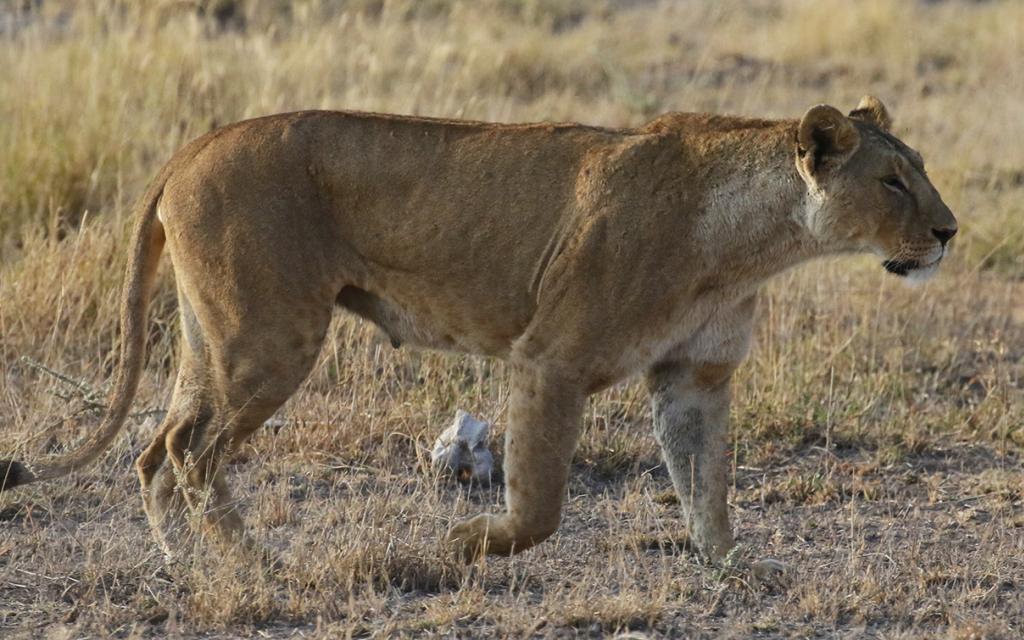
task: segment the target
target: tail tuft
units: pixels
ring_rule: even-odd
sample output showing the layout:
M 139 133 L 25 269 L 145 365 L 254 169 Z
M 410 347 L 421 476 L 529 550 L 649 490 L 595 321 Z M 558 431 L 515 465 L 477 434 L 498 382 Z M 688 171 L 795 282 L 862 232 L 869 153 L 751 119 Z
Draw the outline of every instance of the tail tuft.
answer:
M 34 478 L 33 475 L 24 464 L 14 461 L 0 460 L 0 492 L 11 489 L 17 486 L 30 483 Z

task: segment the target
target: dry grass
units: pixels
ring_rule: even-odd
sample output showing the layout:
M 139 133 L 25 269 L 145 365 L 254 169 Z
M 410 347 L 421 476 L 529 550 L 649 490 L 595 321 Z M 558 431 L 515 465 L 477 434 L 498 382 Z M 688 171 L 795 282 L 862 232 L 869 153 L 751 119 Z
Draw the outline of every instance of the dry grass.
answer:
M 781 593 L 759 590 L 693 560 L 651 432 L 645 396 L 635 384 L 618 387 L 591 400 L 564 526 L 551 541 L 519 557 L 464 570 L 436 543 L 454 518 L 500 504 L 500 490 L 463 491 L 428 474 L 424 452 L 458 406 L 502 423 L 507 389 L 502 365 L 484 360 L 390 351 L 356 320 L 339 317 L 312 378 L 281 414 L 283 426 L 260 433 L 232 471 L 254 533 L 284 559 L 275 571 L 228 555 L 164 566 L 143 522 L 131 460 L 146 445 L 151 425 L 135 419 L 101 465 L 75 478 L 0 496 L 0 637 L 205 636 L 599 636 L 629 629 L 657 636 L 1019 637 L 1024 631 L 1024 224 L 1024 66 L 1024 6 L 1011 0 L 984 2 L 739 0 L 711 4 L 565 0 L 457 2 L 251 2 L 222 28 L 180 3 L 95 2 L 87 9 L 47 0 L 41 12 L 11 19 L 12 2 L 0 4 L 0 413 L 0 457 L 42 456 L 83 436 L 99 419 L 80 399 L 57 399 L 55 381 L 19 360 L 26 355 L 102 389 L 111 370 L 127 207 L 174 148 L 217 123 L 299 107 L 352 108 L 506 120 L 571 119 L 600 124 L 634 124 L 665 110 L 709 110 L 792 117 L 818 101 L 850 106 L 866 91 L 882 96 L 896 115 L 899 133 L 923 152 L 934 180 L 963 224 L 953 258 L 932 285 L 906 290 L 866 258 L 822 263 L 781 276 L 765 295 L 757 348 L 739 373 L 734 410 L 734 514 L 742 543 L 790 563 L 798 580 Z M 165 285 L 153 309 L 150 361 L 137 409 L 162 405 L 173 370 L 174 300 Z

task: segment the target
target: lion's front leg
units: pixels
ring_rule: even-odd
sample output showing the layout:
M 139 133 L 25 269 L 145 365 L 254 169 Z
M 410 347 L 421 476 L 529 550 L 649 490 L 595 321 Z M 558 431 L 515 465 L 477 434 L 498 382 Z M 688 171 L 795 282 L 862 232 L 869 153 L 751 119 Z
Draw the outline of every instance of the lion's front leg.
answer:
M 658 364 L 648 373 L 647 382 L 651 393 L 655 435 L 660 445 L 682 508 L 692 542 L 704 557 L 713 562 L 721 562 L 734 545 L 727 509 L 727 452 L 728 418 L 730 397 L 728 382 L 735 365 L 731 363 L 693 364 L 683 361 Z
M 468 561 L 484 554 L 510 555 L 530 548 L 550 536 L 558 528 L 572 456 L 579 436 L 582 409 L 585 397 L 577 387 L 552 374 L 524 365 L 516 365 L 513 371 L 508 423 L 505 439 L 504 469 L 506 489 L 506 512 L 499 515 L 480 515 L 457 524 L 449 534 L 448 540 L 456 544 Z

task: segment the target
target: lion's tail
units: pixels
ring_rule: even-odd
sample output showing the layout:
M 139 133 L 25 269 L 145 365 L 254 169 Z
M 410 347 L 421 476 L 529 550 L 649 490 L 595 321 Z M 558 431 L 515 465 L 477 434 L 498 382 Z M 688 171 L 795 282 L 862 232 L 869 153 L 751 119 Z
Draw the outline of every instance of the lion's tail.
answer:
M 121 321 L 122 337 L 116 382 L 110 396 L 107 412 L 99 428 L 82 444 L 67 454 L 49 462 L 31 466 L 22 462 L 0 460 L 0 491 L 27 484 L 61 477 L 92 462 L 103 453 L 121 429 L 130 410 L 143 368 L 147 332 L 146 313 L 165 239 L 163 226 L 157 216 L 157 208 L 170 171 L 167 166 L 160 173 L 137 204 L 134 213 L 136 222 L 121 304 Z

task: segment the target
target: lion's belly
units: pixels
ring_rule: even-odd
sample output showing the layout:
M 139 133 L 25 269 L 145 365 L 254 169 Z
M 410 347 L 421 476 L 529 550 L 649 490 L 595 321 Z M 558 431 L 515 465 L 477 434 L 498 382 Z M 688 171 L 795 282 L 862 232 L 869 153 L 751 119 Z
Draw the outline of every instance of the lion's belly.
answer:
M 507 356 L 513 342 L 523 331 L 526 316 L 521 308 L 513 308 L 500 296 L 479 296 L 467 291 L 453 291 L 442 285 L 431 286 L 425 283 L 417 286 L 407 278 L 392 277 L 380 280 L 364 289 L 346 286 L 338 297 L 338 304 L 374 323 L 386 334 L 395 347 L 404 346 L 503 357 Z

